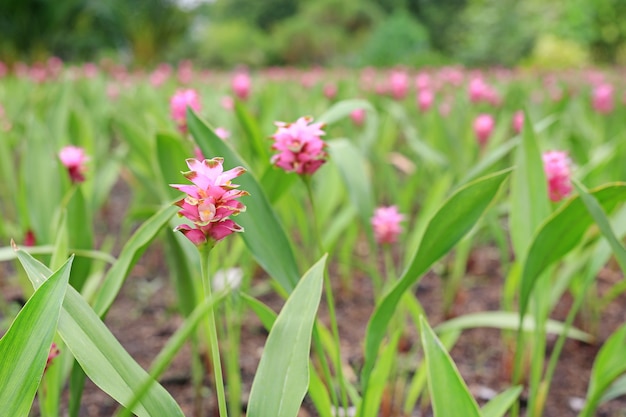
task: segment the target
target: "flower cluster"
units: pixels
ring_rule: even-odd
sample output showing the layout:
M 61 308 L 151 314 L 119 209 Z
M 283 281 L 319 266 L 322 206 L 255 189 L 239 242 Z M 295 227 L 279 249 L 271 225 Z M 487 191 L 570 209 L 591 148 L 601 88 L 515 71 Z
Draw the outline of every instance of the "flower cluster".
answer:
M 176 227 L 174 231 L 181 231 L 190 241 L 199 246 L 208 242 L 214 244 L 234 232 L 244 231 L 242 227 L 228 217 L 245 211 L 245 206 L 236 199 L 249 194 L 245 191 L 236 189 L 239 185 L 232 184 L 231 180 L 246 172 L 243 167 L 237 167 L 227 171 L 223 170 L 223 158 L 212 158 L 201 161 L 196 159 L 187 159 L 187 164 L 190 170 L 182 174 L 194 185 L 186 185 L 172 184 L 171 186 L 187 194 L 184 198 L 174 203 L 181 208 L 179 215 L 193 221 L 193 226 L 183 224 Z
M 272 157 L 272 163 L 288 172 L 295 172 L 300 175 L 311 175 L 319 169 L 323 163 L 325 163 L 328 156 L 325 150 L 327 144 L 319 137 L 325 134 L 322 123 L 309 124 L 314 120 L 309 117 L 301 117 L 295 122 L 290 124 L 281 122 L 275 123 L 278 128 L 277 132 L 272 137 L 275 141 L 271 148 L 280 152 Z
M 404 219 L 404 215 L 399 213 L 396 206 L 390 206 L 386 207 L 380 207 L 376 209 L 372 218 L 371 222 L 374 232 L 376 241 L 380 244 L 390 244 L 395 242 L 402 231 L 400 224 Z
M 487 142 L 492 133 L 495 126 L 495 121 L 492 115 L 488 114 L 480 114 L 475 118 L 473 125 L 475 135 L 480 145 L 482 146 L 486 145 Z
M 186 116 L 187 107 L 192 108 L 195 112 L 200 111 L 201 107 L 200 97 L 196 90 L 190 89 L 183 90 L 179 90 L 170 98 L 170 111 L 172 119 L 175 121 L 180 131 L 184 133 L 187 129 Z
M 570 160 L 566 152 L 562 151 L 549 151 L 542 154 L 545 174 L 548 184 L 549 197 L 553 202 L 557 202 L 569 195 L 573 188 L 571 183 Z
M 61 162 L 67 170 L 72 183 L 80 183 L 85 180 L 84 173 L 86 169 L 85 163 L 90 159 L 86 155 L 83 148 L 69 145 L 61 149 L 58 155 Z

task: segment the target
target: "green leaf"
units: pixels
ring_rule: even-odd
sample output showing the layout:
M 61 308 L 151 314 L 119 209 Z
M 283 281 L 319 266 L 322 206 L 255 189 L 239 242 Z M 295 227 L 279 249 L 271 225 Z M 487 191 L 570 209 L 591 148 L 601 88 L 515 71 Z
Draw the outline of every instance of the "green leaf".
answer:
M 523 259 L 530 244 L 533 234 L 550 213 L 550 208 L 548 197 L 547 184 L 544 171 L 542 158 L 529 115 L 525 113 L 522 139 L 515 156 L 515 170 L 512 175 L 511 182 L 510 214 L 509 221 L 513 246 L 516 255 L 519 259 Z
M 624 361 L 624 352 L 626 352 L 626 325 L 623 325 L 609 337 L 600 350 L 595 358 L 591 374 L 585 405 L 579 416 L 584 417 L 592 417 L 604 393 L 619 376 L 626 372 L 626 361 Z
M 360 415 L 364 417 L 374 417 L 378 416 L 383 394 L 388 384 L 388 379 L 398 353 L 397 347 L 401 336 L 401 331 L 397 331 L 392 338 L 390 342 L 381 353 L 380 358 L 372 373 L 371 383 L 369 387 L 369 395 L 365 398 L 360 406 Z
M 432 264 L 444 255 L 466 234 L 470 231 L 495 197 L 503 182 L 508 176 L 511 170 L 505 170 L 478 179 L 462 187 L 446 200 L 428 223 L 422 240 L 411 262 L 408 267 L 394 286 L 383 298 L 377 306 L 367 326 L 365 346 L 365 361 L 362 373 L 365 395 L 369 375 L 377 356 L 379 347 L 386 332 L 387 327 L 404 292 L 420 278 Z
M 437 338 L 423 316 L 421 322 L 421 340 L 425 355 L 425 361 L 427 368 L 429 390 L 433 408 L 434 417 L 451 417 L 455 416 L 472 417 L 481 417 L 479 407 L 471 395 L 452 359 L 445 348 Z
M 484 327 L 512 330 L 517 330 L 520 324 L 519 319 L 519 314 L 515 312 L 497 311 L 487 311 L 468 314 L 448 320 L 436 326 L 435 329 L 438 333 Z M 570 328 L 567 332 L 567 336 L 572 339 L 590 343 L 594 342 L 594 336 L 575 328 Z M 554 320 L 548 320 L 546 323 L 546 332 L 552 334 L 562 334 L 565 330 L 565 325 L 561 322 Z M 526 315 L 521 328 L 524 331 L 533 331 L 535 328 L 535 321 L 532 316 Z
M 132 399 L 133 395 L 141 389 L 141 384 L 149 376 L 121 345 L 89 305 L 73 287 L 68 286 L 57 329 L 67 347 L 90 379 L 99 387 L 122 405 L 128 405 Z M 184 416 L 177 404 L 165 389 L 155 381 L 139 405 L 132 410 L 139 417 Z M 45 266 L 24 251 L 18 250 L 17 255 L 34 287 L 38 287 L 52 274 Z
M 582 184 L 575 180 L 574 179 L 573 183 L 587 209 L 612 249 L 616 259 L 621 268 L 623 273 L 626 274 L 626 250 L 615 234 L 607 217 L 604 211 L 598 202 L 596 198 L 594 198 Z
M 248 146 L 256 151 L 256 158 L 260 161 L 266 161 L 263 165 L 269 165 L 269 155 L 268 150 L 269 146 L 267 146 L 266 141 L 256 120 L 250 113 L 243 102 L 239 100 L 235 100 L 235 113 L 249 141 Z
M 277 315 L 271 308 L 264 304 L 260 301 L 242 292 L 241 296 L 242 298 L 254 312 L 257 316 L 266 330 L 269 332 L 273 326 L 276 319 Z
M 31 406 L 43 374 L 51 344 L 54 336 L 69 278 L 72 261 L 71 257 L 66 263 L 39 287 L 21 310 L 6 333 L 0 341 L 0 357 L 2 361 L 0 368 L 0 405 L 3 415 L 15 417 L 28 416 Z
M 580 243 L 587 229 L 594 221 L 578 195 L 571 198 L 557 209 L 544 223 L 534 237 L 527 255 L 522 274 L 520 300 L 520 313 L 524 314 L 528 305 L 530 295 L 538 278 L 547 267 L 561 258 Z M 590 191 L 606 212 L 610 212 L 620 203 L 626 200 L 626 183 L 612 183 Z
M 325 112 L 316 119 L 316 122 L 327 124 L 332 124 L 350 116 L 353 111 L 359 109 L 364 109 L 366 113 L 364 132 L 358 143 L 362 149 L 368 150 L 373 145 L 377 138 L 379 133 L 378 128 L 379 123 L 378 118 L 378 114 L 372 104 L 365 100 L 359 99 L 349 99 L 335 103 Z
M 167 194 L 166 201 L 179 197 L 180 199 L 180 191 L 168 186 L 170 184 L 177 184 L 184 180 L 181 171 L 187 171 L 186 159 L 192 157 L 190 146 L 186 146 L 180 138 L 170 134 L 161 133 L 156 135 L 156 149 L 158 164 L 158 172 L 163 180 L 163 188 Z M 187 140 L 187 145 L 190 143 Z
M 358 149 L 349 141 L 345 139 L 336 139 L 328 142 L 330 155 L 333 162 L 337 167 L 343 180 L 347 192 L 351 202 L 356 209 L 367 232 L 368 238 L 372 244 L 374 240 L 371 227 L 369 227 L 371 217 L 374 210 L 374 199 L 365 160 Z
M 180 208 L 172 205 L 163 208 L 142 224 L 126 243 L 123 248 L 115 264 L 110 268 L 105 277 L 101 288 L 94 303 L 94 309 L 100 317 L 104 316 L 117 296 L 132 267 L 137 261 L 150 243 Z
M 309 379 L 309 358 L 312 330 L 321 296 L 325 264 L 327 258 L 325 254 L 302 278 L 286 302 L 270 331 L 258 369 L 252 385 L 247 415 L 251 417 L 296 417 L 307 390 Z
M 505 413 L 509 410 L 515 401 L 516 401 L 524 388 L 521 386 L 514 386 L 501 393 L 489 401 L 481 410 L 481 417 L 503 417 Z
M 69 246 L 81 250 L 91 250 L 94 246 L 94 239 L 92 215 L 89 205 L 85 199 L 82 191 L 80 187 L 77 187 L 68 204 L 66 221 Z M 90 259 L 82 257 L 77 257 L 73 264 L 70 284 L 79 291 L 81 291 L 90 273 L 92 261 Z
M 237 216 L 237 222 L 245 228 L 245 232 L 240 235 L 257 261 L 270 276 L 275 279 L 283 288 L 289 292 L 294 288 L 300 276 L 292 247 L 284 231 L 262 188 L 248 166 L 230 146 L 214 134 L 212 129 L 200 119 L 192 110 L 188 108 L 187 119 L 189 129 L 205 156 L 220 156 L 224 158 L 224 167 L 229 169 L 239 165 L 247 168 L 248 172 L 237 179 L 242 189 L 248 191 L 251 195 L 241 199 L 247 207 L 247 211 Z

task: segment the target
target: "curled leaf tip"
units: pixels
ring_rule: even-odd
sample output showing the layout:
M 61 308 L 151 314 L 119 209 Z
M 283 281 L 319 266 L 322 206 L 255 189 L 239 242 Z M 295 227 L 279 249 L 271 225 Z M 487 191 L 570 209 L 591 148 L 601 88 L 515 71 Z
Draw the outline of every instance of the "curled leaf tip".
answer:
M 11 239 L 11 243 L 10 241 L 11 246 L 16 253 L 19 249 L 19 248 L 15 242 L 14 239 Z

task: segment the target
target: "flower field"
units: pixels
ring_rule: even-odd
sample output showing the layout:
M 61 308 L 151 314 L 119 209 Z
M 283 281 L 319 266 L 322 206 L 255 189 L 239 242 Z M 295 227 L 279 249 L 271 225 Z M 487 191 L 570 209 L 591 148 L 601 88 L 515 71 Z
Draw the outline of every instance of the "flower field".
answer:
M 552 71 L 498 69 L 471 70 L 463 67 L 366 69 L 278 68 L 230 73 L 200 69 L 188 62 L 139 72 L 108 62 L 72 66 L 53 58 L 43 64 L 0 67 L 0 335 L 0 409 L 12 416 L 265 416 L 269 417 L 514 416 L 622 416 L 626 403 L 626 307 L 626 247 L 626 84 L 623 69 Z

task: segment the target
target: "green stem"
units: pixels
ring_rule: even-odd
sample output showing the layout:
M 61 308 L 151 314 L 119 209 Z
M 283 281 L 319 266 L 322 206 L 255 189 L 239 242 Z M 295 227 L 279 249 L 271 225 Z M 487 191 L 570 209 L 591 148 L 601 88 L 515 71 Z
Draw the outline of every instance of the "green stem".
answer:
M 335 343 L 335 350 L 334 355 L 335 369 L 339 382 L 342 405 L 346 411 L 348 407 L 348 399 L 343 372 L 341 353 L 339 332 L 335 309 L 335 305 L 330 278 L 327 269 L 324 270 L 324 281 L 325 293 L 330 321 L 331 329 Z M 325 253 L 319 231 L 315 207 L 313 191 L 310 177 L 305 176 L 301 177 L 304 181 L 311 206 L 312 225 L 313 231 L 319 251 L 320 256 Z
M 223 377 L 221 365 L 217 331 L 215 319 L 214 308 L 210 308 L 207 313 L 207 321 L 208 341 L 210 350 L 211 360 L 213 364 L 215 383 L 217 394 L 220 417 L 227 417 L 227 409 Z M 211 288 L 209 264 L 209 253 L 213 246 L 212 242 L 208 242 L 200 248 L 202 280 L 206 299 L 211 298 Z

